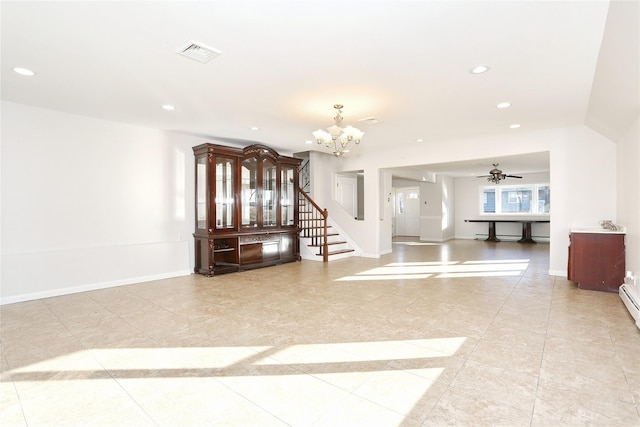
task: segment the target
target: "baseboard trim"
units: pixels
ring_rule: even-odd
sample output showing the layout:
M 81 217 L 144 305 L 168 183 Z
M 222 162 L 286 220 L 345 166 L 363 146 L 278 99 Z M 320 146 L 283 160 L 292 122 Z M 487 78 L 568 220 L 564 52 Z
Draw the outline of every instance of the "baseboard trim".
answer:
M 565 270 L 549 270 L 548 273 L 551 276 L 567 277 L 567 271 Z
M 13 296 L 4 298 L 0 297 L 0 305 L 3 305 L 40 299 L 66 295 L 83 292 L 109 288 L 145 282 L 185 276 L 192 274 L 192 271 L 184 270 L 154 275 L 130 278 L 113 281 L 90 284 L 66 288 L 56 289 Z

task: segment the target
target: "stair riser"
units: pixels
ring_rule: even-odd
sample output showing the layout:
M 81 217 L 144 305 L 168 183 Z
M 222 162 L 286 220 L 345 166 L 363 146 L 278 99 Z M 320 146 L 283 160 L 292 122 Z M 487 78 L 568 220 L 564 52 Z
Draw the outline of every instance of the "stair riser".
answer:
M 349 253 L 344 253 L 332 255 L 329 256 L 329 262 L 337 260 L 351 257 L 355 255 L 355 252 L 347 252 Z

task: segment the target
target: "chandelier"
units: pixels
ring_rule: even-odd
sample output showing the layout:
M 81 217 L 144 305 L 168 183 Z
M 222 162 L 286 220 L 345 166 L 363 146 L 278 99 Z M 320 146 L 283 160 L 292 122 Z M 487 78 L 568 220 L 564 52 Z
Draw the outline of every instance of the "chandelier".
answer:
M 351 126 L 342 127 L 343 116 L 341 116 L 343 105 L 339 104 L 335 104 L 333 108 L 337 110 L 337 114 L 334 118 L 335 124 L 327 128 L 326 131 L 319 129 L 312 133 L 318 144 L 324 144 L 327 149 L 331 150 L 336 157 L 342 157 L 344 153 L 349 152 L 349 145 L 353 142 L 359 144 L 364 134 L 365 133 Z

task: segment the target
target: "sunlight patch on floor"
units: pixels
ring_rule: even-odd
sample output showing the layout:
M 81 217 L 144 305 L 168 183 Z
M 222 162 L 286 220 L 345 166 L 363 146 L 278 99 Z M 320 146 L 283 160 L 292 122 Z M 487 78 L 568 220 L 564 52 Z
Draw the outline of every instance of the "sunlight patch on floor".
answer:
M 386 360 L 399 360 L 453 356 L 467 338 L 463 337 L 391 341 L 334 343 L 318 344 L 303 344 L 291 345 L 270 355 L 266 358 L 255 363 L 259 365 L 272 364 L 274 359 L 281 363 L 294 364 L 356 362 Z
M 517 260 L 481 261 L 475 261 L 421 262 L 391 263 L 382 267 L 378 267 L 360 272 L 355 275 L 340 278 L 335 281 L 357 281 L 423 279 L 433 276 L 441 278 L 484 277 L 493 277 L 518 276 L 528 268 L 530 260 L 521 259 Z
M 338 281 L 365 281 L 386 280 L 425 279 L 431 276 L 430 274 L 397 274 L 395 275 L 369 275 L 347 276 L 343 277 L 335 280 Z
M 499 261 L 499 263 L 503 264 L 510 263 L 529 263 L 530 259 L 504 259 Z M 469 261 L 464 261 L 463 264 L 493 264 L 497 262 L 494 260 L 471 260 Z
M 446 262 L 436 261 L 434 262 L 406 262 L 392 263 L 386 264 L 386 267 L 395 267 L 416 266 L 432 266 L 455 265 L 460 263 L 457 261 L 452 261 Z
M 228 367 L 256 355 L 256 351 L 266 351 L 271 347 L 162 347 L 160 348 L 101 348 L 77 351 L 11 370 L 12 372 L 21 374 L 39 372 L 74 371 L 91 371 L 104 369 L 121 370 L 173 370 L 199 368 L 219 369 Z
M 285 346 L 280 349 L 271 346 L 205 347 L 118 348 L 98 348 L 76 351 L 11 370 L 11 374 L 48 373 L 56 375 L 66 372 L 80 373 L 107 370 L 128 372 L 135 377 L 135 372 L 157 370 L 222 369 L 232 366 L 246 365 L 301 364 L 385 361 L 447 357 L 455 354 L 467 338 L 463 337 L 425 339 L 301 344 Z
M 521 273 L 521 271 L 489 271 L 485 272 L 478 272 L 456 273 L 443 273 L 436 276 L 438 278 L 453 278 L 476 277 L 496 277 L 519 276 Z
M 411 241 L 407 241 L 409 242 L 393 242 L 393 244 L 397 245 L 416 246 L 440 246 L 443 244 L 439 243 L 419 242 Z

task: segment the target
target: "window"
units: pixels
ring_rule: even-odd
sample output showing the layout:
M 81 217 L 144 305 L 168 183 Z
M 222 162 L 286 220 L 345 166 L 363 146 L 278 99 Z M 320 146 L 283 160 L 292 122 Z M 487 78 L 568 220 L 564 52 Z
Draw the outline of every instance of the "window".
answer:
M 494 213 L 496 212 L 495 208 L 496 194 L 495 188 L 491 188 L 485 187 L 483 191 L 483 213 Z
M 550 188 L 548 184 L 532 184 L 530 185 L 494 186 L 486 186 L 481 189 L 481 196 L 482 214 L 550 214 Z
M 537 187 L 538 199 L 537 197 L 538 209 L 538 213 L 550 214 L 550 189 L 549 185 L 539 185 Z

